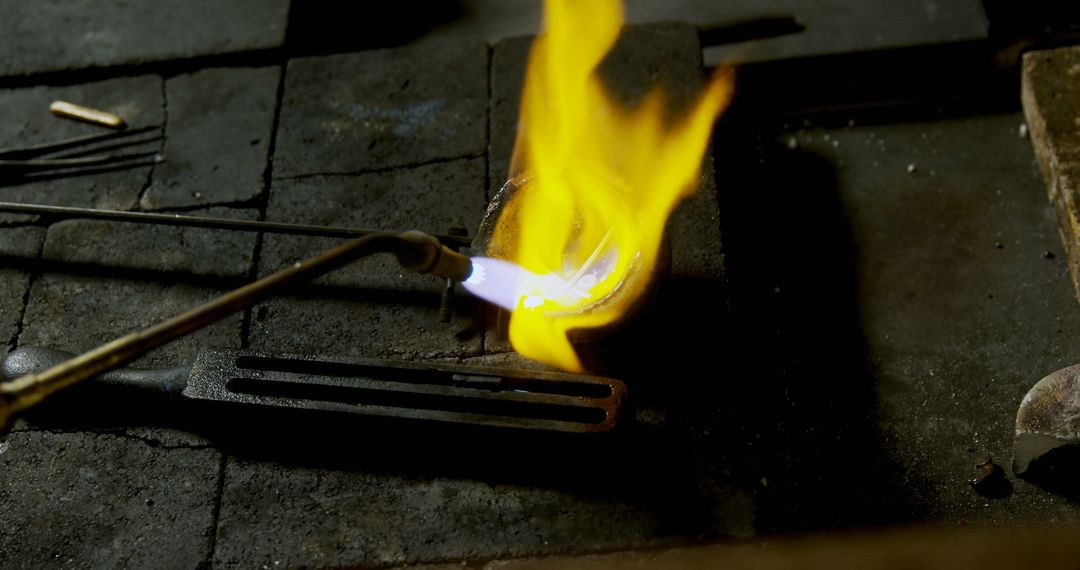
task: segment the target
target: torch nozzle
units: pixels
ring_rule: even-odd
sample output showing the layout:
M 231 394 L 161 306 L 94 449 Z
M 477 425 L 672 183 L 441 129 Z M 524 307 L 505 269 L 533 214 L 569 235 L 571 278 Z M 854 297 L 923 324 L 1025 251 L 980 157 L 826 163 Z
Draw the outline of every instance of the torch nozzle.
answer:
M 455 251 L 444 245 L 434 236 L 416 230 L 412 230 L 397 235 L 401 241 L 401 247 L 395 248 L 394 252 L 400 264 L 406 269 L 420 273 L 430 273 L 442 278 L 450 279 L 456 281 L 464 281 L 469 278 L 473 270 L 473 264 L 469 257 Z

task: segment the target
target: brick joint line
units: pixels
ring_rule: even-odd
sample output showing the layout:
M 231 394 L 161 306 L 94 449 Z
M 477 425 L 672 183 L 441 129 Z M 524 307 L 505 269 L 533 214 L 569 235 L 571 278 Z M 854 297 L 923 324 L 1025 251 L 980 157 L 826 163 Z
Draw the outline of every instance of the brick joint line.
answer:
M 224 208 L 242 210 L 258 209 L 260 205 L 259 197 L 250 199 L 244 200 L 209 202 L 192 205 L 171 206 L 160 208 L 146 209 L 141 211 L 152 213 L 172 213 L 195 212 L 212 208 Z
M 168 131 L 169 115 L 169 110 L 166 83 L 165 77 L 159 75 L 162 103 L 162 113 L 161 140 L 159 144 L 158 154 L 163 158 L 166 152 Z M 142 203 L 154 180 L 154 176 L 159 162 L 155 161 L 148 170 L 146 180 L 141 189 L 136 199 L 135 206 L 135 210 L 142 210 Z
M 18 347 L 20 339 L 25 327 L 25 320 L 27 311 L 33 288 L 41 274 L 41 270 L 33 270 L 28 277 L 22 300 L 20 313 L 17 323 L 17 328 L 13 335 L 7 342 L 9 352 L 14 350 Z M 39 243 L 34 256 L 35 260 L 41 259 L 48 234 L 46 230 Z
M 356 171 L 333 171 L 309 173 L 277 177 L 275 180 L 286 181 L 325 177 L 343 177 L 396 172 L 402 170 L 407 170 L 427 166 L 451 163 L 482 158 L 486 158 L 486 153 L 435 159 L 427 161 Z
M 160 439 L 152 437 L 139 435 L 118 430 L 104 429 L 80 429 L 72 428 L 68 429 L 26 427 L 13 429 L 10 433 L 44 433 L 54 435 L 79 434 L 86 434 L 98 437 L 111 437 L 141 442 L 151 447 L 166 450 L 174 450 L 178 449 L 193 450 L 215 449 L 215 446 L 209 443 L 201 444 L 170 444 L 162 443 Z

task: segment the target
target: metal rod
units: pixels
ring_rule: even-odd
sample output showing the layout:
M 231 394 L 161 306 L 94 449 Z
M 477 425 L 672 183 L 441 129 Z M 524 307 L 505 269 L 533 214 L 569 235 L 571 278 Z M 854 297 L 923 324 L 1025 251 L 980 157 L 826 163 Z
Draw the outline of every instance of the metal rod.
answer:
M 0 169 L 23 171 L 34 171 L 104 165 L 152 157 L 159 158 L 158 152 L 142 152 L 138 153 L 61 158 L 51 158 L 16 160 L 8 160 L 0 159 Z M 155 160 L 156 163 L 162 160 Z
M 269 276 L 232 291 L 157 325 L 124 336 L 40 373 L 27 375 L 0 386 L 0 434 L 4 431 L 13 415 L 38 403 L 55 392 L 128 363 L 151 350 L 256 304 L 289 285 L 306 282 L 367 255 L 383 252 L 394 252 L 405 267 L 420 272 L 431 272 L 442 277 L 466 278 L 471 270 L 469 259 L 447 249 L 430 236 L 416 232 L 397 233 L 379 232 L 356 238 L 322 254 L 294 264 Z
M 381 233 L 373 230 L 339 227 L 257 221 L 188 215 L 135 212 L 8 202 L 0 202 L 0 212 L 51 216 L 63 219 L 97 219 L 101 220 L 230 230 L 239 231 L 258 231 L 270 233 L 327 237 L 344 237 L 349 238 Z M 471 246 L 472 240 L 466 236 L 448 235 L 434 235 L 442 244 L 456 248 Z
M 123 129 L 127 126 L 125 120 L 117 114 L 65 101 L 55 101 L 50 104 L 50 110 L 54 115 L 113 129 Z
M 98 134 L 86 135 L 62 140 L 25 146 L 0 149 L 0 157 L 13 159 L 39 156 L 82 146 L 88 146 L 100 142 L 130 137 L 152 131 L 161 131 L 160 126 L 150 126 L 141 128 Z

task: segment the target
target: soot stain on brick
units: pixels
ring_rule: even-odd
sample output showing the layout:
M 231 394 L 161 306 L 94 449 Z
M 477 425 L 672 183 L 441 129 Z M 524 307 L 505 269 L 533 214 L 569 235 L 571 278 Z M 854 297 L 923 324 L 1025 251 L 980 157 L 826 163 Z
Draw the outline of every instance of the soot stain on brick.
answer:
M 351 105 L 348 115 L 356 121 L 370 128 L 380 131 L 389 131 L 398 136 L 407 136 L 413 134 L 424 125 L 436 120 L 438 111 L 444 106 L 445 101 L 437 99 L 432 99 L 397 107 L 388 108 L 365 105 L 358 103 Z

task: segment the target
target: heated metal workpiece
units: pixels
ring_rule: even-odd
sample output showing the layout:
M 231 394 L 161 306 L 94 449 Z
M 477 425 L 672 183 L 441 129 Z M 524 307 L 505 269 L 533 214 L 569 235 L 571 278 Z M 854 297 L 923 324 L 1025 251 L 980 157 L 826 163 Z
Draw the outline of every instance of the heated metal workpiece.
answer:
M 292 285 L 306 282 L 358 259 L 376 253 L 394 253 L 399 263 L 408 270 L 458 280 L 465 280 L 473 270 L 468 258 L 449 249 L 432 236 L 416 231 L 400 233 L 374 233 L 357 238 L 319 255 L 296 263 L 269 276 L 223 295 L 159 324 L 129 334 L 43 371 L 20 377 L 0 386 L 0 431 L 7 428 L 13 415 L 37 404 L 55 392 L 123 365 L 156 348 L 249 307 Z
M 414 363 L 367 359 L 274 355 L 242 350 L 206 349 L 200 351 L 192 366 L 158 370 L 121 369 L 105 374 L 95 382 L 138 390 L 179 395 L 189 399 L 230 403 L 505 427 L 570 432 L 604 432 L 617 425 L 627 392 L 622 382 L 607 378 L 539 371 L 468 366 L 439 363 Z M 0 375 L 9 380 L 51 368 L 74 356 L 60 351 L 40 348 L 21 348 L 8 355 L 0 365 Z
M 1077 446 L 1080 442 L 1080 365 L 1075 365 L 1054 372 L 1042 379 L 1026 394 L 1019 407 L 1016 419 L 1014 443 L 1014 471 L 1019 475 L 1026 474 L 1036 461 L 1048 456 L 1051 452 Z
M 516 224 L 517 199 L 530 188 L 530 176 L 523 172 L 511 177 L 491 199 L 472 245 L 472 251 L 477 254 L 493 257 L 493 261 L 514 259 L 518 244 L 516 240 L 517 232 L 512 229 L 506 230 L 507 224 Z M 580 338 L 602 336 L 628 320 L 652 299 L 660 284 L 670 270 L 672 253 L 670 237 L 665 233 L 660 245 L 655 265 L 644 274 L 638 262 L 633 262 L 620 283 L 608 295 L 572 309 L 567 312 L 582 313 L 598 309 L 606 305 L 617 304 L 632 288 L 629 284 L 635 280 L 648 279 L 643 294 L 626 306 L 625 313 L 613 323 L 596 329 L 579 329 L 575 334 Z M 517 303 L 516 292 L 501 302 L 485 295 L 473 288 L 471 292 L 507 310 L 512 310 Z M 600 278 L 605 277 L 600 269 L 602 262 L 593 264 L 591 269 L 588 263 L 578 269 L 579 276 L 588 270 L 597 278 L 596 273 L 601 273 Z M 572 281 L 563 281 L 560 288 L 574 287 Z M 592 256 L 600 258 L 601 248 L 597 248 Z M 499 319 L 508 318 L 508 314 L 500 313 Z M 504 218 L 506 212 L 511 213 Z

